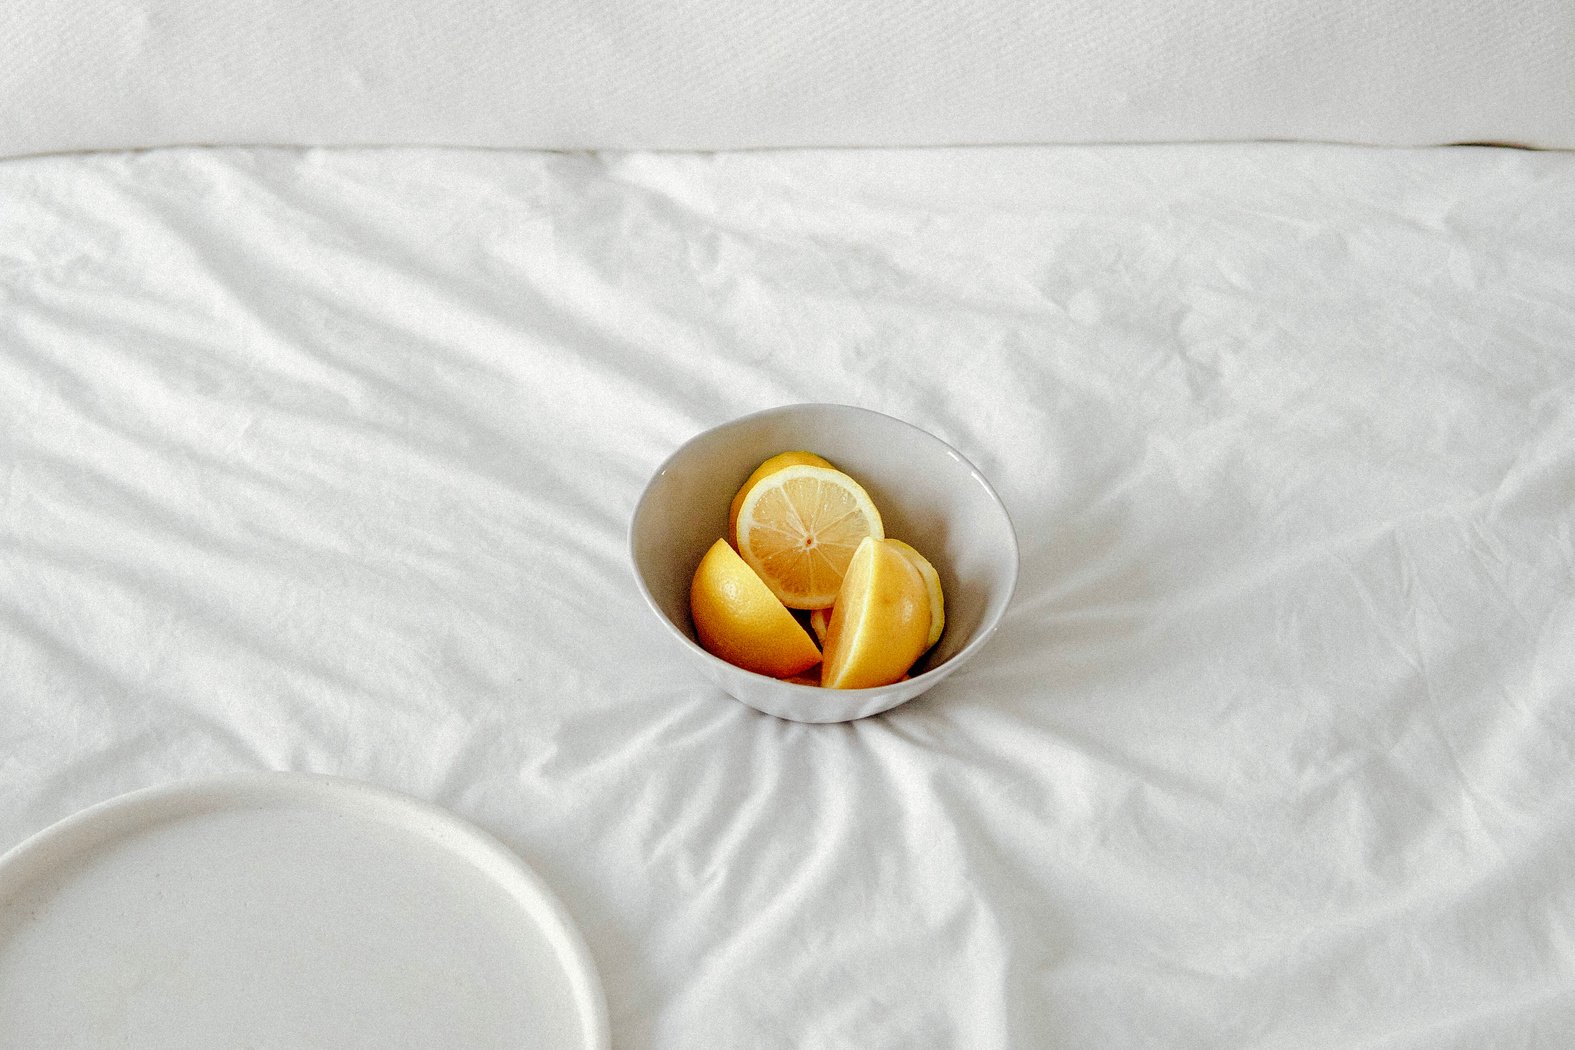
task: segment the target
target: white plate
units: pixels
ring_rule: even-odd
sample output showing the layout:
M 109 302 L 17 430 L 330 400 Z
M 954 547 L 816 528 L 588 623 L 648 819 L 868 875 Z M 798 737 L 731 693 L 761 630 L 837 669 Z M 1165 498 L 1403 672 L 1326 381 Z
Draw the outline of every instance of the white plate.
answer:
M 608 1043 L 605 1003 L 589 954 L 563 908 L 535 874 L 497 841 L 434 806 L 351 781 L 291 774 L 263 774 L 139 791 L 92 807 L 41 832 L 0 858 L 0 1048 L 171 1050 L 402 1050 L 602 1050 Z

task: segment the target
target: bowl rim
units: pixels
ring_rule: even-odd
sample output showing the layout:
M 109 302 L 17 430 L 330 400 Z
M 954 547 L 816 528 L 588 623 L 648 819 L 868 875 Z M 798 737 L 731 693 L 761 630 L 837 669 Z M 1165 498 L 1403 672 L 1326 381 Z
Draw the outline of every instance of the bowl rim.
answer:
M 935 685 L 984 645 L 996 631 L 1013 601 L 1021 572 L 1019 539 L 1011 515 L 996 489 L 972 461 L 944 439 L 906 420 L 869 408 L 837 402 L 794 402 L 754 411 L 702 429 L 683 441 L 651 472 L 636 501 L 626 533 L 626 555 L 641 596 L 660 624 L 695 656 L 732 674 L 741 674 L 798 690 L 807 698 L 821 694 L 827 697 L 869 696 L 900 687 L 910 687 L 936 674 Z M 786 415 L 809 409 L 828 409 L 875 417 L 898 425 L 940 445 L 967 469 L 971 480 L 983 490 L 1000 513 L 1009 542 L 1010 567 L 1004 592 L 994 614 L 981 622 L 972 639 L 948 659 L 908 679 L 886 685 L 847 689 L 838 689 L 792 682 L 740 668 L 707 651 L 670 620 L 648 587 L 636 553 L 637 528 L 654 483 L 692 445 L 719 430 L 776 415 Z

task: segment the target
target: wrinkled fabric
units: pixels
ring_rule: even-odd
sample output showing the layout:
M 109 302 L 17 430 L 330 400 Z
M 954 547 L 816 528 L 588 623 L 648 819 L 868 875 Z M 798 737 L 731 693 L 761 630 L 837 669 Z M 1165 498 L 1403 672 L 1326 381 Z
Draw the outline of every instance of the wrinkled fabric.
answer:
M 692 154 L 556 154 L 402 150 L 180 150 L 7 161 L 0 179 L 0 850 L 86 805 L 137 787 L 252 769 L 300 770 L 359 778 L 444 804 L 512 846 L 566 902 L 602 970 L 617 1047 L 1523 1048 L 1560 1046 L 1575 1018 L 1575 154 L 1258 145 Z M 796 725 L 750 711 L 703 682 L 640 601 L 624 552 L 627 521 L 644 483 L 666 454 L 704 427 L 797 400 L 855 403 L 911 421 L 961 449 L 1002 493 L 1023 545 L 1020 587 L 1002 628 L 975 661 L 913 704 L 851 725 Z
M 199 144 L 306 146 L 429 145 L 553 149 L 734 149 L 766 147 L 931 146 L 1073 142 L 1312 140 L 1398 145 L 1476 142 L 1575 149 L 1575 23 L 1568 0 L 1428 0 L 1276 0 L 890 0 L 741 3 L 731 0 L 471 0 L 436 7 L 427 0 L 6 0 L 0 14 L 0 155 Z

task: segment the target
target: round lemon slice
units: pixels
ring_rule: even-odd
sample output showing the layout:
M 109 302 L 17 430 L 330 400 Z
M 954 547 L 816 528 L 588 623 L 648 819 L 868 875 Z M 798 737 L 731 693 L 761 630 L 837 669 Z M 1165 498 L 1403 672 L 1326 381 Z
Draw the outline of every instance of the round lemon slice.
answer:
M 799 465 L 811 465 L 832 468 L 833 464 L 814 453 L 801 450 L 780 453 L 765 460 L 753 471 L 736 493 L 730 505 L 728 539 L 737 547 L 737 521 L 741 507 L 749 492 L 759 481 L 785 467 Z
M 885 536 L 879 512 L 863 487 L 847 474 L 833 468 L 802 464 L 783 467 L 760 480 L 746 493 L 737 518 L 737 551 L 784 605 L 794 609 L 817 609 L 833 605 L 845 573 L 861 540 Z

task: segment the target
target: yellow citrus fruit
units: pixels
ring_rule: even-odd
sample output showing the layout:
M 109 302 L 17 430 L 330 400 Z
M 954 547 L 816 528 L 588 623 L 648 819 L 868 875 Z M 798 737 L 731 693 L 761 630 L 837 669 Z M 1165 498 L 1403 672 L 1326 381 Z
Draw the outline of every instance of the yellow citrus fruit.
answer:
M 817 640 L 823 645 L 827 631 L 832 611 L 829 607 L 809 611 L 809 624 Z
M 820 661 L 821 655 L 811 637 L 758 576 L 723 539 L 718 539 L 702 558 L 692 580 L 690 595 L 691 612 L 699 642 L 710 653 L 746 670 L 775 677 L 796 676 Z
M 917 568 L 925 582 L 928 591 L 930 604 L 930 623 L 925 648 L 929 648 L 937 642 L 943 632 L 945 620 L 944 609 L 944 597 L 938 572 L 930 561 L 911 546 L 901 540 L 889 539 L 888 542 L 898 548 Z M 824 636 L 819 638 L 824 643 Z
M 734 496 L 730 507 L 728 533 L 729 540 L 737 548 L 737 521 L 744 499 L 757 482 L 784 467 L 799 465 L 812 465 L 832 468 L 832 464 L 815 453 L 799 450 L 780 453 L 765 460 L 750 475 Z
M 833 605 L 845 572 L 859 543 L 867 537 L 881 538 L 885 535 L 879 513 L 864 488 L 842 471 L 815 465 L 794 465 L 778 469 L 756 483 L 745 496 L 737 520 L 737 551 L 788 608 L 815 609 Z
M 821 685 L 832 688 L 861 688 L 885 685 L 900 680 L 925 649 L 930 623 L 928 588 L 919 570 L 901 550 L 889 541 L 869 537 L 861 542 L 851 560 L 831 616 L 824 648 Z

